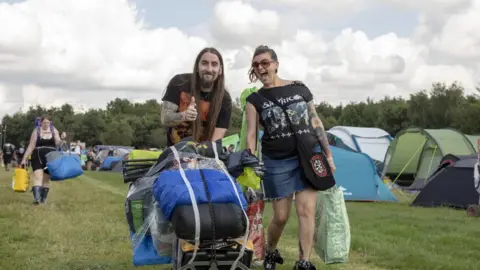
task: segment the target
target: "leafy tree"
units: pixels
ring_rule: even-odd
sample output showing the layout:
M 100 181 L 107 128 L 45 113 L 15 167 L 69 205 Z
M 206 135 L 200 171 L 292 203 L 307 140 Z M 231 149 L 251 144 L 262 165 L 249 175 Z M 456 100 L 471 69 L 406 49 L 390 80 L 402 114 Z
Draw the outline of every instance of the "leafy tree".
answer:
M 456 82 L 449 85 L 442 83 L 434 83 L 430 89 L 424 89 L 412 94 L 406 99 L 398 97 L 386 97 L 376 102 L 370 99 L 360 102 L 343 105 L 333 106 L 324 101 L 315 108 L 323 121 L 326 129 L 339 125 L 363 127 L 377 127 L 385 130 L 394 136 L 402 129 L 413 126 L 434 129 L 451 127 L 467 134 L 480 134 L 480 88 L 476 89 L 476 93 L 465 95 L 465 90 L 460 83 Z M 166 144 L 166 129 L 161 126 L 160 120 L 161 104 L 153 99 L 142 102 L 132 102 L 127 99 L 116 98 L 108 103 L 105 109 L 91 109 L 85 112 L 76 112 L 70 104 L 65 104 L 57 108 L 44 108 L 40 106 L 32 106 L 24 113 L 18 113 L 3 116 L 0 135 L 8 141 L 17 145 L 21 142 L 28 142 L 34 124 L 35 118 L 45 114 L 51 115 L 54 125 L 61 131 L 66 131 L 68 141 L 82 140 L 88 145 L 103 144 L 129 145 L 141 148 L 146 147 L 156 147 L 163 148 Z M 239 133 L 243 115 L 237 98 L 233 103 L 231 122 L 227 135 Z

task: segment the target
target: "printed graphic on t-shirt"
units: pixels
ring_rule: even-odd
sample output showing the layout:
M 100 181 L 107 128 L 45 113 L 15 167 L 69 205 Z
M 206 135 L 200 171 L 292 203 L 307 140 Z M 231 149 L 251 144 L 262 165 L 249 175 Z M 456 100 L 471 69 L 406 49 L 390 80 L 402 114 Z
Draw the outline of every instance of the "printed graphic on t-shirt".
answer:
M 265 124 L 271 139 L 280 138 L 287 138 L 294 135 L 288 125 L 288 122 L 285 114 L 281 108 L 276 106 L 273 102 L 269 101 L 263 103 L 261 117 Z M 309 124 L 308 109 L 307 104 L 301 95 L 296 95 L 285 98 L 280 98 L 276 100 L 281 104 L 289 104 L 286 111 L 291 122 L 297 126 L 304 126 L 305 128 L 298 131 L 300 134 L 309 132 L 311 131 L 307 128 Z
M 192 136 L 193 132 L 192 127 L 192 122 L 184 122 L 177 126 L 171 128 L 170 133 L 170 137 L 173 144 L 180 142 L 184 137 Z M 185 92 L 180 92 L 179 112 L 183 112 L 186 111 L 190 104 L 191 100 L 191 95 Z M 200 108 L 197 108 L 197 112 L 200 112 L 200 116 L 202 121 L 206 121 L 210 107 L 210 102 L 204 100 L 200 100 Z

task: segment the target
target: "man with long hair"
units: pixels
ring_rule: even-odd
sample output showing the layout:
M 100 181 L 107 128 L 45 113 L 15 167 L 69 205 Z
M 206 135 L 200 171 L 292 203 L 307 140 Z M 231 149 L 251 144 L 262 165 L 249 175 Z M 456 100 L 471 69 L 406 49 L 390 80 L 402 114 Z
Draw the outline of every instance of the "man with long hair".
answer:
M 162 99 L 161 122 L 163 126 L 168 127 L 167 136 L 167 145 L 170 146 L 175 144 L 187 137 L 191 136 L 193 141 L 199 142 L 206 141 L 216 141 L 224 137 L 229 126 L 232 107 L 232 102 L 231 97 L 225 88 L 224 65 L 223 58 L 217 49 L 209 47 L 202 50 L 198 55 L 195 61 L 194 68 L 192 73 L 180 74 L 175 75 L 170 81 L 167 87 L 165 95 Z

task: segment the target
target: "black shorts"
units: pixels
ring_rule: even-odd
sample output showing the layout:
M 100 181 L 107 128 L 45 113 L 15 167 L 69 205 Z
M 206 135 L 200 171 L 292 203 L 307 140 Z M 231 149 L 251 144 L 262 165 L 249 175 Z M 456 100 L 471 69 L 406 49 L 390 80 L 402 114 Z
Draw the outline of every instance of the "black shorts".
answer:
M 42 169 L 44 170 L 44 172 L 48 174 L 48 170 L 46 168 L 47 164 L 46 155 L 51 152 L 56 150 L 55 149 L 45 148 L 37 148 L 32 152 L 31 159 L 31 163 L 32 171 L 34 171 Z
M 5 165 L 7 165 L 11 163 L 12 161 L 13 155 L 4 154 L 3 157 L 4 166 Z

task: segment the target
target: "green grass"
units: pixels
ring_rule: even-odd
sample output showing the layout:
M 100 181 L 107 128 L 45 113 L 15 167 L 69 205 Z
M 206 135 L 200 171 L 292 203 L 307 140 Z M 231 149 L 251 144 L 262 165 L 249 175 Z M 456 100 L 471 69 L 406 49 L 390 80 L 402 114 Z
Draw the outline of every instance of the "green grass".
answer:
M 133 269 L 131 262 L 131 247 L 124 215 L 124 202 L 127 186 L 123 183 L 118 174 L 108 173 L 87 173 L 86 177 L 59 183 L 53 183 L 48 205 L 33 207 L 31 203 L 32 197 L 31 193 L 14 193 L 11 189 L 11 174 L 0 172 L 0 256 L 0 269 L 63 269 Z M 315 255 L 314 259 L 318 269 L 403 269 L 407 270 L 450 269 L 455 270 L 480 269 L 480 262 L 478 256 L 480 249 L 480 219 L 468 218 L 464 210 L 413 208 L 404 203 L 347 203 L 352 233 L 352 248 L 349 264 L 326 267 Z M 280 250 L 288 262 L 278 269 L 291 269 L 297 256 L 296 219 L 292 216 L 280 243 Z M 265 214 L 267 223 L 272 211 L 268 204 Z M 170 269 L 167 267 L 137 267 L 141 269 Z

